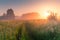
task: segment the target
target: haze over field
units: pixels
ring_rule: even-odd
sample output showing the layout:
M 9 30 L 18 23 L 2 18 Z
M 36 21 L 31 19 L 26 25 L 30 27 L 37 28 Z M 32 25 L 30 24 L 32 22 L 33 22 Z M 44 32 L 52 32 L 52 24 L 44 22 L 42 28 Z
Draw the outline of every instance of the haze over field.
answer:
M 0 15 L 4 15 L 2 14 L 7 12 L 5 11 L 10 8 L 12 8 L 13 9 L 16 16 L 22 16 L 20 15 L 32 12 L 37 12 L 41 15 L 40 18 L 44 18 L 42 19 L 46 18 L 46 13 L 47 11 L 51 11 L 55 13 L 57 13 L 58 16 L 60 16 L 60 0 L 0 0 Z M 49 14 L 49 13 L 48 12 L 48 14 Z

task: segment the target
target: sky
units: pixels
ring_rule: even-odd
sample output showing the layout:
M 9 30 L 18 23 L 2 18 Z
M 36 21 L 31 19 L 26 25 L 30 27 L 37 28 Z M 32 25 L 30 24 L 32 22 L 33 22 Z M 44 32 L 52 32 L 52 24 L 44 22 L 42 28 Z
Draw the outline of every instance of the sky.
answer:
M 16 16 L 21 16 L 23 14 L 31 12 L 37 12 L 41 14 L 39 15 L 41 15 L 45 14 L 43 13 L 50 10 L 51 11 L 55 12 L 59 14 L 60 12 L 60 0 L 0 0 L 0 15 L 3 15 L 3 13 L 6 13 L 7 9 L 12 8 L 13 9 Z

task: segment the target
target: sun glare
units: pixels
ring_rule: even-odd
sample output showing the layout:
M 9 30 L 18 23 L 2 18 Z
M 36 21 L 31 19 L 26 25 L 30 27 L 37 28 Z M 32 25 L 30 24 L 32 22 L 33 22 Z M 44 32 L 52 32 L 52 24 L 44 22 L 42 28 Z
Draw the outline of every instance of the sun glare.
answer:
M 44 6 L 40 8 L 42 10 L 37 11 L 40 13 L 41 17 L 40 18 L 44 19 L 48 19 L 47 18 L 50 14 L 50 12 L 58 13 L 57 12 L 56 6 L 55 8 L 52 4 L 52 6 Z
M 47 17 L 51 14 L 47 11 L 46 10 L 43 14 L 43 16 L 46 20 L 47 18 Z
M 49 10 L 45 11 L 44 11 L 39 15 L 41 15 L 40 18 L 43 19 L 47 19 L 47 17 L 51 14 L 47 11 Z

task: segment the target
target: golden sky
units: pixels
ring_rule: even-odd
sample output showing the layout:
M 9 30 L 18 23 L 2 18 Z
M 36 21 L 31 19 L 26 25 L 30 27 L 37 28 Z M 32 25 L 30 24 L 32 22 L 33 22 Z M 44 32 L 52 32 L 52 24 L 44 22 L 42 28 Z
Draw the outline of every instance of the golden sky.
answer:
M 59 16 L 60 14 L 60 0 L 0 0 L 0 15 L 2 15 L 2 14 L 7 12 L 5 11 L 9 8 L 12 8 L 13 9 L 16 16 L 21 16 L 23 14 L 31 12 L 37 12 L 43 17 L 44 12 L 51 11 L 58 13 Z

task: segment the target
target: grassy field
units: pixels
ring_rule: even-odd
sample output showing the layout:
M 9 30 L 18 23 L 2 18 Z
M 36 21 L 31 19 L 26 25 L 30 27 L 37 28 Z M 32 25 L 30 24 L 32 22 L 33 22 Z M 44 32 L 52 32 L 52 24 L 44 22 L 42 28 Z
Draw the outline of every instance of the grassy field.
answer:
M 0 21 L 0 40 L 60 40 L 60 23 L 54 22 L 48 22 L 44 24 L 45 23 L 41 24 L 41 22 L 35 21 L 18 21 L 14 20 L 16 21 Z
M 16 40 L 16 34 L 18 33 L 18 29 L 22 23 L 23 22 L 13 21 L 0 21 L 0 40 Z

